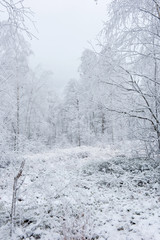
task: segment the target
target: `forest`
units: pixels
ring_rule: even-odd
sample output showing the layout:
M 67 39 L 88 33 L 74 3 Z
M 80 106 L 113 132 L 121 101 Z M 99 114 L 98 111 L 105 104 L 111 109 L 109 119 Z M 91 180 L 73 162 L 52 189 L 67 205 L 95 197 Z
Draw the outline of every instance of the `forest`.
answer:
M 52 71 L 45 71 L 38 67 L 34 69 L 29 64 L 32 53 L 30 41 L 37 36 L 32 33 L 31 25 L 35 27 L 34 14 L 25 0 L 0 0 L 0 134 L 0 240 L 33 240 L 37 239 L 50 240 L 119 240 L 160 240 L 160 91 L 160 0 L 111 0 L 107 9 L 107 17 L 97 41 L 98 48 L 90 47 L 82 52 L 79 69 L 79 79 L 70 79 L 61 95 L 53 90 L 48 83 L 52 77 Z

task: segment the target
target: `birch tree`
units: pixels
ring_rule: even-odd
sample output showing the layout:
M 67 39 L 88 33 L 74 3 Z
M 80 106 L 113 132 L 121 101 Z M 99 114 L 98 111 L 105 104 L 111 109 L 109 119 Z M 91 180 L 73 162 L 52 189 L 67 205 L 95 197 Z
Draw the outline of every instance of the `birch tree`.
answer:
M 105 42 L 101 53 L 105 55 L 106 54 L 105 50 L 110 45 L 110 49 L 116 54 L 111 56 L 110 64 L 115 73 L 114 80 L 112 81 L 106 80 L 106 83 L 118 88 L 120 96 L 122 96 L 122 91 L 127 97 L 127 99 L 134 99 L 134 104 L 126 104 L 123 99 L 121 107 L 112 109 L 118 113 L 141 120 L 146 124 L 144 139 L 149 142 L 157 143 L 157 149 L 160 149 L 159 116 L 159 73 L 159 31 L 160 27 L 159 14 L 159 1 L 129 1 L 112 1 L 109 13 L 110 18 L 106 23 L 104 30 L 104 34 Z M 118 61 L 114 61 L 116 55 Z

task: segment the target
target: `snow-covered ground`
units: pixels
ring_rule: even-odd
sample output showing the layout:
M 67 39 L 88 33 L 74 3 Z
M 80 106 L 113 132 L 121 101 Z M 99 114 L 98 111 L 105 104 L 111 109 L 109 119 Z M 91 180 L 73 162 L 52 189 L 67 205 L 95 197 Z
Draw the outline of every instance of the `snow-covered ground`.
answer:
M 139 152 L 140 157 L 138 157 L 137 152 L 130 151 L 129 145 L 121 151 L 116 147 L 86 147 L 62 149 L 55 149 L 51 151 L 42 153 L 25 156 L 26 162 L 24 171 L 24 175 L 21 179 L 23 182 L 18 195 L 17 208 L 16 239 L 70 240 L 98 239 L 109 240 L 160 240 L 160 190 L 159 186 L 160 176 L 160 165 L 158 160 L 148 160 Z M 7 169 L 0 169 L 0 240 L 10 240 L 9 231 L 10 227 L 9 218 L 9 214 L 11 206 L 13 177 L 16 163 L 8 166 Z

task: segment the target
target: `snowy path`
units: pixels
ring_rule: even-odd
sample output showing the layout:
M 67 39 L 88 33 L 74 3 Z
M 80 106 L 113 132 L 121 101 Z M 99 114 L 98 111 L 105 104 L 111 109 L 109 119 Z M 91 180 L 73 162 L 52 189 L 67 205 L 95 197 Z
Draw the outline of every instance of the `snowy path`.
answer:
M 19 213 L 20 225 L 16 232 L 22 237 L 16 239 L 37 239 L 52 240 L 65 239 L 69 240 L 78 239 L 85 239 L 81 237 L 88 237 L 88 239 L 129 240 L 160 240 L 160 196 L 157 190 L 157 169 L 152 171 L 138 168 L 146 165 L 139 160 L 127 162 L 128 160 L 123 156 L 116 157 L 118 152 L 105 149 L 82 147 L 84 148 L 60 149 L 56 149 L 48 153 L 38 154 L 30 156 L 26 156 L 27 161 L 25 170 L 26 176 L 19 195 L 19 199 L 17 208 Z M 2 200 L 8 205 L 6 198 L 2 195 Z M 4 234 L 5 228 L 3 227 L 0 234 Z M 6 239 L 1 236 L 1 239 Z

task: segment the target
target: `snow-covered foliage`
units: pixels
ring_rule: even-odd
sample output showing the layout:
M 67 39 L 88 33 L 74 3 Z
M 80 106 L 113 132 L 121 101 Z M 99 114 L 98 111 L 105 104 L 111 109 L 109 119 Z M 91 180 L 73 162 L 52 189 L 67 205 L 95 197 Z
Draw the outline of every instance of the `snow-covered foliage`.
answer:
M 139 157 L 135 151 L 139 143 L 128 143 L 121 150 L 118 146 L 108 146 L 107 148 L 85 147 L 77 148 L 57 149 L 47 152 L 25 156 L 26 160 L 26 164 L 22 178 L 23 184 L 18 192 L 16 222 L 15 239 L 38 239 L 53 240 L 64 239 L 69 240 L 74 239 L 78 240 L 85 239 L 133 239 L 158 240 L 160 237 L 159 220 L 160 222 L 159 207 L 160 196 L 159 179 L 160 167 L 159 160 L 146 159 L 142 153 L 143 146 L 137 148 L 142 157 Z M 0 240 L 9 239 L 9 233 L 10 225 L 9 216 L 11 199 L 12 173 L 13 166 L 11 165 L 1 171 L 0 178 L 1 185 L 0 191 L 1 201 L 0 212 L 1 216 L 0 227 Z
M 72 145 L 77 146 L 113 142 L 124 140 L 133 140 L 137 139 L 145 141 L 148 154 L 158 151 L 160 147 L 159 114 L 160 110 L 159 105 L 160 98 L 159 93 L 159 49 L 159 3 L 154 1 L 127 1 L 114 1 L 110 4 L 109 19 L 106 23 L 103 30 L 103 42 L 101 45 L 101 50 L 97 53 L 92 50 L 87 49 L 83 52 L 79 69 L 80 77 L 78 81 L 73 79 L 69 82 L 64 91 L 63 97 L 59 98 L 47 84 L 48 80 L 52 77 L 50 72 L 43 72 L 39 69 L 34 71 L 29 68 L 28 63 L 31 52 L 30 47 L 22 35 L 22 31 L 14 32 L 15 26 L 10 23 L 9 27 L 2 21 L 2 26 L 0 46 L 1 50 L 1 87 L 0 98 L 4 100 L 1 109 L 1 120 L 3 123 L 4 135 L 7 130 L 7 142 L 11 150 L 24 150 L 27 142 L 40 142 L 50 148 L 56 145 Z
M 160 61 L 160 4 L 159 0 L 113 0 L 110 5 L 107 21 L 102 32 L 102 41 L 98 53 L 87 48 L 82 54 L 79 70 L 79 80 L 71 79 L 68 83 L 62 96 L 58 96 L 54 91 L 50 83 L 53 74 L 49 71 L 44 71 L 38 67 L 34 70 L 30 68 L 29 59 L 32 52 L 25 35 L 33 36 L 27 26 L 26 20 L 30 21 L 31 11 L 24 6 L 24 0 L 17 1 L 0 0 L 1 13 L 3 12 L 5 17 L 0 20 L 0 154 L 0 240 L 32 240 L 36 239 L 49 240 L 76 240 L 113 239 L 160 240 L 160 223 L 160 160 Z

